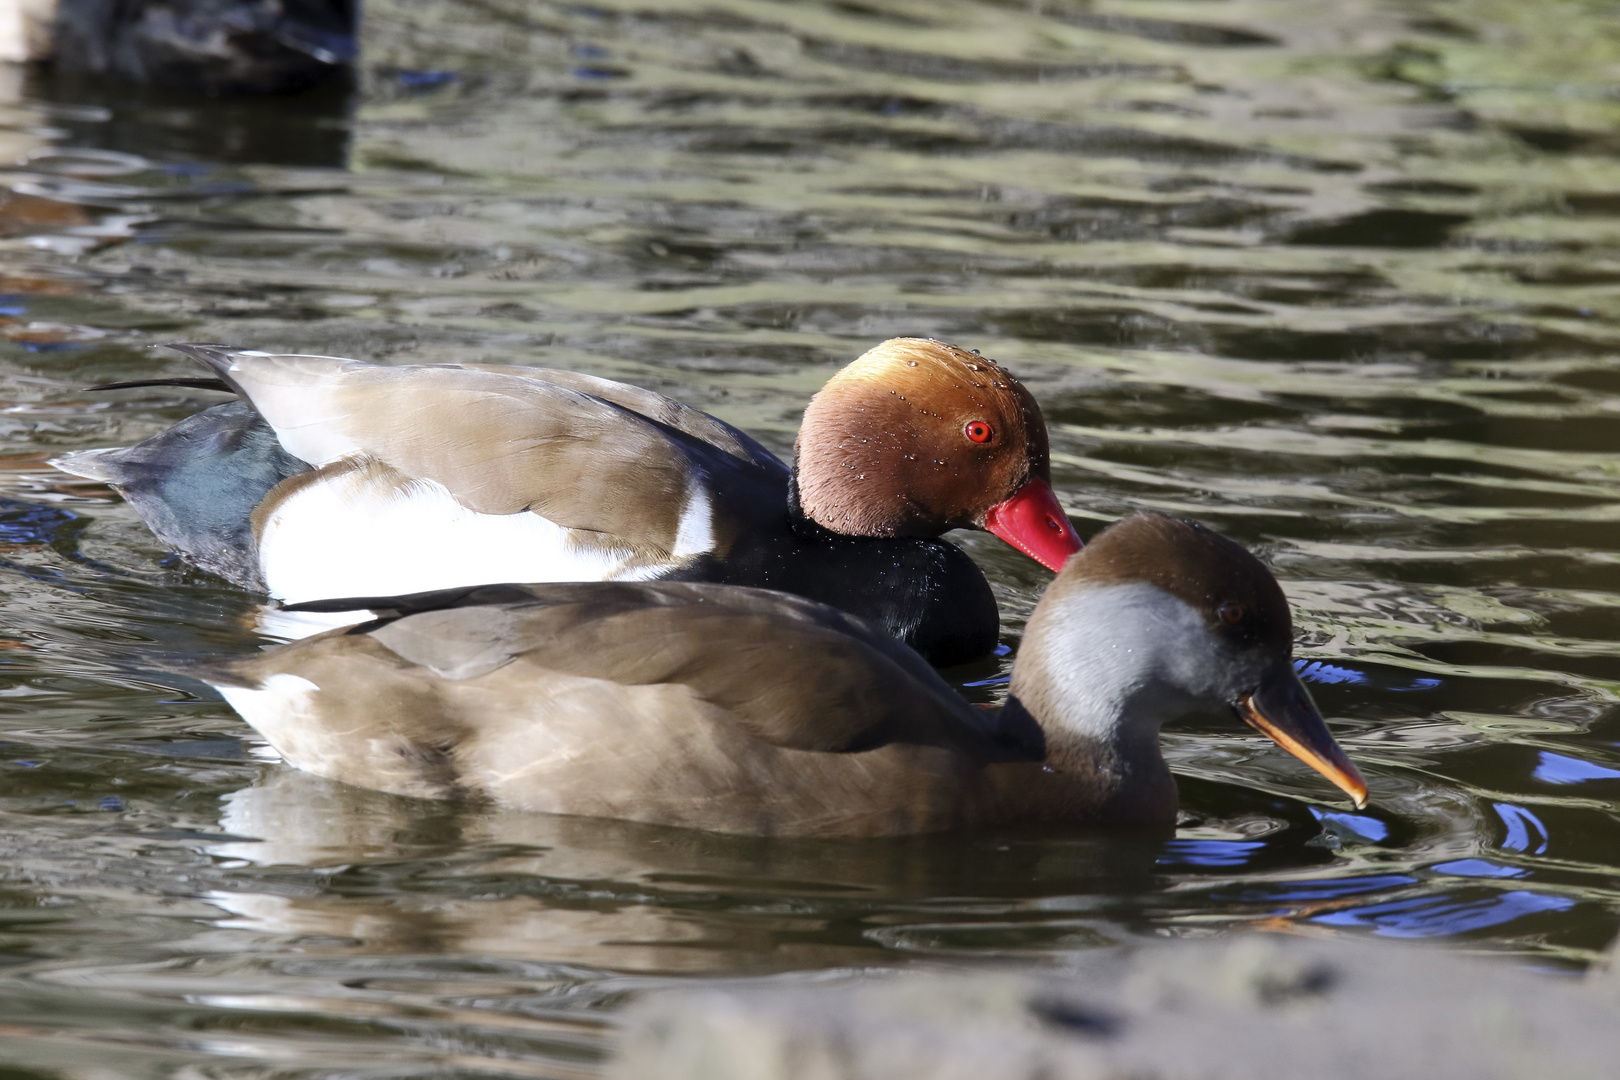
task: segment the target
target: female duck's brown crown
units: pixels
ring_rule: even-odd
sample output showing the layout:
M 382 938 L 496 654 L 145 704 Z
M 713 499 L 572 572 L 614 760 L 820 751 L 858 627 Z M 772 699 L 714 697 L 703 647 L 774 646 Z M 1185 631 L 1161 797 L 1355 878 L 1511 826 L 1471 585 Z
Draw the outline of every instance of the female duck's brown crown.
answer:
M 1017 380 L 993 361 L 941 341 L 918 338 L 895 338 L 877 345 L 835 375 L 808 405 L 796 446 L 797 482 L 801 511 L 823 527 L 842 534 L 864 536 L 936 536 L 954 527 L 984 527 L 987 512 L 1031 480 L 1049 481 L 1049 454 L 1045 425 L 1037 402 Z
M 1076 588 L 1144 582 L 1180 599 L 1202 615 L 1207 625 L 1224 637 L 1287 652 L 1292 646 L 1291 613 L 1284 593 L 1272 573 L 1246 548 L 1197 522 L 1149 511 L 1136 513 L 1113 524 L 1092 539 L 1083 557 L 1072 560 L 1051 588 L 1055 596 Z

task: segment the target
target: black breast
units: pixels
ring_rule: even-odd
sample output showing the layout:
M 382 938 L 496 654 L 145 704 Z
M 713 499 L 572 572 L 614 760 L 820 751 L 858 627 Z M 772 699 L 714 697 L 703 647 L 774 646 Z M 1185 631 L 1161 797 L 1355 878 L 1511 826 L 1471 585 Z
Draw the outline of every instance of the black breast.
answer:
M 888 539 L 845 537 L 814 527 L 794 531 L 784 519 L 774 527 L 761 527 L 740 536 L 725 560 L 704 560 L 671 576 L 676 580 L 704 581 L 778 590 L 823 602 L 864 619 L 910 645 L 937 667 L 963 663 L 989 654 L 998 642 L 999 620 L 995 599 L 982 572 L 964 552 L 946 541 L 914 538 Z

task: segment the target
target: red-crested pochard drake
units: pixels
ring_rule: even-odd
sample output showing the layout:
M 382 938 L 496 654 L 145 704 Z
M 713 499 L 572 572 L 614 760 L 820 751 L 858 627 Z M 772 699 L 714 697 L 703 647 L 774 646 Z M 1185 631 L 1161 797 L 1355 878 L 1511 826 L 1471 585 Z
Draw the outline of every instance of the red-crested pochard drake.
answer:
M 1038 405 L 1024 387 L 996 363 L 942 342 L 901 337 L 882 343 L 834 375 L 807 407 L 792 469 L 736 427 L 650 391 L 590 376 L 546 369 L 465 365 L 388 367 L 329 357 L 267 354 L 202 345 L 173 346 L 213 369 L 216 379 L 151 381 L 234 390 L 240 400 L 207 410 L 134 447 L 69 453 L 55 462 L 64 471 L 104 481 L 125 495 L 158 538 L 199 567 L 287 602 L 365 595 L 387 596 L 486 583 L 616 580 L 702 581 L 775 589 L 818 600 L 863 617 L 944 665 L 991 652 L 999 629 L 995 602 L 981 571 L 959 548 L 934 538 L 955 527 L 986 528 L 1055 571 L 1081 543 L 1050 488 L 1047 435 Z
M 1179 795 L 1158 743 L 1161 724 L 1201 710 L 1239 716 L 1365 805 L 1366 785 L 1333 739 L 1291 664 L 1291 613 L 1276 579 L 1243 547 L 1194 522 L 1144 512 L 1111 526 L 1067 564 L 1036 607 L 1014 667 L 1008 705 L 996 714 L 972 707 L 913 652 L 877 629 L 830 607 L 779 593 L 706 584 L 620 583 L 497 585 L 362 603 L 383 617 L 238 660 L 195 667 L 289 764 L 329 778 L 414 797 L 488 799 L 517 809 L 616 818 L 729 833 L 787 836 L 888 836 L 984 825 L 1042 822 L 1161 828 L 1174 825 Z

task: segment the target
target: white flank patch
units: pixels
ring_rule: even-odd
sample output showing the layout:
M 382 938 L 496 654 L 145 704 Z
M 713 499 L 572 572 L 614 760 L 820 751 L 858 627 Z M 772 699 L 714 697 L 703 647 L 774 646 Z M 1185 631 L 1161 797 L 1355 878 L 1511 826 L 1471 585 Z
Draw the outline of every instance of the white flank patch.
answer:
M 376 618 L 375 612 L 362 609 L 331 613 L 286 611 L 272 606 L 263 606 L 255 617 L 255 630 L 260 636 L 279 642 L 291 642 L 333 629 L 355 625 Z
M 310 680 L 288 673 L 277 673 L 268 676 L 258 688 L 219 686 L 214 687 L 241 717 L 273 745 L 279 741 L 278 736 L 288 724 L 297 725 L 309 715 L 311 694 L 319 688 Z
M 713 509 L 706 483 L 706 477 L 699 473 L 692 478 L 688 486 L 686 501 L 680 518 L 672 557 L 682 559 L 709 553 L 714 547 L 713 522 Z
M 413 481 L 404 489 L 372 479 L 361 469 L 305 487 L 284 502 L 267 520 L 260 542 L 260 563 L 269 593 L 286 602 L 351 597 L 386 596 L 477 584 L 649 579 L 665 568 L 660 565 L 629 567 L 634 551 L 604 544 L 602 534 L 567 529 L 530 512 L 507 515 L 479 514 L 459 504 L 444 486 L 430 481 Z

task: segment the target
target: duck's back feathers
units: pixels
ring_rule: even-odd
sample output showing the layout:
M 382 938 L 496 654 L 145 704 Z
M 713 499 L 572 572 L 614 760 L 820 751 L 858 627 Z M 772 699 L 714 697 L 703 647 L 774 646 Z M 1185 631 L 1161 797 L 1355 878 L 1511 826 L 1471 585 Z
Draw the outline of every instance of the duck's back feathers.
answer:
M 411 612 L 195 672 L 215 685 L 290 763 L 310 771 L 403 794 L 488 797 L 519 808 L 610 816 L 734 832 L 822 834 L 911 832 L 951 826 L 961 811 L 940 793 L 962 791 L 962 774 L 990 761 L 1038 759 L 1044 748 L 1034 725 L 1001 726 L 997 716 L 968 706 L 918 655 L 877 630 L 824 605 L 766 591 L 680 583 L 585 583 L 500 587 L 501 603 L 480 603 L 477 589 L 396 600 L 394 610 Z
M 711 416 L 645 389 L 573 372 L 502 365 L 424 365 L 390 367 L 325 356 L 263 353 L 211 345 L 171 345 L 202 362 L 265 417 L 289 451 L 317 465 L 356 455 L 374 456 L 413 476 L 437 480 L 461 494 L 471 508 L 488 513 L 516 512 L 548 494 L 524 489 L 534 471 L 525 455 L 543 454 L 553 442 L 629 437 L 637 428 L 679 438 L 707 456 L 722 455 L 741 465 L 787 477 L 787 466 L 745 433 Z M 625 429 L 627 417 L 639 422 Z
M 456 588 L 400 597 L 333 600 L 290 606 L 293 611 L 369 610 L 380 617 L 344 632 L 348 637 L 369 636 L 403 659 L 451 680 L 476 678 L 521 657 L 550 671 L 632 685 L 680 683 L 729 714 L 754 737 L 777 747 L 845 753 L 896 742 L 943 746 L 982 760 L 1031 760 L 1041 756 L 1040 730 L 1023 723 L 1004 731 L 992 715 L 970 706 L 914 651 L 879 629 L 829 605 L 774 591 L 692 583 L 586 582 Z
M 250 562 L 270 593 L 289 601 L 357 591 L 404 593 L 464 582 L 642 579 L 665 575 L 695 560 L 723 556 L 740 532 L 786 510 L 787 467 L 747 435 L 705 414 L 648 391 L 575 373 L 497 366 L 382 367 L 332 357 L 268 354 L 211 345 L 177 345 L 177 349 L 202 363 L 262 417 L 282 456 L 316 466 L 265 488 L 254 469 L 246 469 L 239 502 L 250 493 L 251 532 L 206 533 L 212 547 L 245 542 L 234 562 Z M 194 537 L 177 546 L 188 554 L 206 545 Z M 152 515 L 180 519 L 179 507 Z
M 722 450 L 742 463 L 785 477 L 788 470 L 784 463 L 756 440 L 740 430 L 710 415 L 655 392 L 629 384 L 571 371 L 504 365 L 461 365 L 464 369 L 503 376 L 536 379 L 600 399 L 645 418 L 660 427 L 677 431 L 699 442 Z

